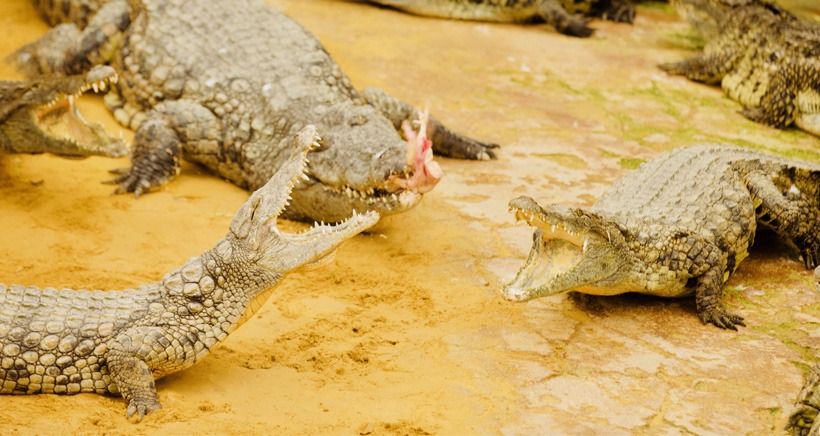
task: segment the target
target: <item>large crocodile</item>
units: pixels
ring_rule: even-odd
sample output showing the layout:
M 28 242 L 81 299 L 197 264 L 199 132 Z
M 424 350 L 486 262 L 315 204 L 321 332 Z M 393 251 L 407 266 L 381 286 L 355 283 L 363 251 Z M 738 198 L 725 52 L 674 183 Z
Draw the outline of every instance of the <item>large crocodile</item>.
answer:
M 307 152 L 319 140 L 314 126 L 306 126 L 292 141 L 292 151 L 272 178 L 246 201 L 232 221 L 229 232 L 214 247 L 169 273 L 161 281 L 122 291 L 95 291 L 13 286 L 0 286 L 0 394 L 58 393 L 69 394 L 84 392 L 123 396 L 128 403 L 127 416 L 143 415 L 160 408 L 154 380 L 191 366 L 205 356 L 257 310 L 271 294 L 275 286 L 286 273 L 323 260 L 341 243 L 376 223 L 379 217 L 376 211 L 356 214 L 338 225 L 319 225 L 299 234 L 284 234 L 277 227 L 277 216 L 287 204 L 291 189 L 303 179 Z
M 418 15 L 453 19 L 511 23 L 526 23 L 540 20 L 553 27 L 560 33 L 581 37 L 589 37 L 595 30 L 587 25 L 587 20 L 578 14 L 609 19 L 616 22 L 625 22 L 632 23 L 635 13 L 635 7 L 631 0 L 359 0 L 386 6 Z
M 115 71 L 110 66 L 97 66 L 86 73 L 69 76 L 59 76 L 53 75 L 30 81 L 0 81 L 0 152 L 9 153 L 50 153 L 63 156 L 80 157 L 95 155 L 114 157 L 124 156 L 128 151 L 126 144 L 120 139 L 109 137 L 101 126 L 87 121 L 73 102 L 82 93 L 91 89 L 104 89 L 118 79 Z
M 692 80 L 712 84 L 720 84 L 727 95 L 744 106 L 742 114 L 752 120 L 783 129 L 792 124 L 815 135 L 820 135 L 820 24 L 798 19 L 771 0 L 672 0 L 676 7 L 707 39 L 703 54 L 675 63 L 662 64 L 661 68 L 672 74 L 682 75 Z
M 794 436 L 816 436 L 820 435 L 820 419 L 817 418 L 820 411 L 820 364 L 816 364 L 810 371 L 798 396 L 794 410 L 791 414 L 786 429 L 791 431 Z
M 744 324 L 741 316 L 728 313 L 721 300 L 724 283 L 748 253 L 759 223 L 769 227 L 798 246 L 807 269 L 816 267 L 820 257 L 820 166 L 747 149 L 714 145 L 704 145 L 678 149 L 653 159 L 613 184 L 589 210 L 553 205 L 541 207 L 530 197 L 520 197 L 509 202 L 517 220 L 525 220 L 535 228 L 530 255 L 516 277 L 501 291 L 507 300 L 520 301 L 572 290 L 587 294 L 610 295 L 633 292 L 669 297 L 694 294 L 699 318 L 704 322 L 731 329 Z
M 131 157 L 133 166 L 118 178 L 118 192 L 142 192 L 168 182 L 179 172 L 181 156 L 205 166 L 239 186 L 254 190 L 266 182 L 288 154 L 288 138 L 307 123 L 315 124 L 323 133 L 322 148 L 311 152 L 308 173 L 310 180 L 294 189 L 294 200 L 284 215 L 292 219 L 335 221 L 348 216 L 355 209 L 390 213 L 409 209 L 438 182 L 441 175 L 437 164 L 431 160 L 428 141 L 421 137 L 404 142 L 398 134 L 402 124 L 416 115 L 414 108 L 375 89 L 356 90 L 317 39 L 299 24 L 258 0 L 217 1 L 207 0 L 59 0 L 38 2 L 38 8 L 51 24 L 69 20 L 88 25 L 80 32 L 73 22 L 57 26 L 38 41 L 18 52 L 17 59 L 28 72 L 57 71 L 68 74 L 109 60 L 120 75 L 120 81 L 106 100 L 118 121 L 137 129 Z M 492 159 L 492 146 L 457 135 L 431 117 L 428 128 L 435 152 L 454 157 Z

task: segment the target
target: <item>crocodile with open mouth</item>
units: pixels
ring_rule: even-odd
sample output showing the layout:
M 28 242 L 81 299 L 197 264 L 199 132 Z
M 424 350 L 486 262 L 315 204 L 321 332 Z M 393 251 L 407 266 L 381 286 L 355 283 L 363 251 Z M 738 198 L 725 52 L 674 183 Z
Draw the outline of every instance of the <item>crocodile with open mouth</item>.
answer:
M 358 0 L 381 5 L 418 15 L 442 18 L 507 23 L 526 23 L 541 20 L 561 33 L 579 37 L 590 37 L 595 30 L 588 26 L 585 18 L 577 14 L 608 19 L 617 22 L 625 22 L 632 23 L 635 13 L 635 7 L 631 0 Z
M 81 94 L 91 89 L 104 90 L 118 79 L 114 69 L 108 66 L 97 66 L 86 73 L 69 76 L 52 75 L 31 81 L 0 81 L 0 153 L 48 153 L 69 157 L 84 157 L 92 155 L 119 157 L 128 153 L 125 141 L 108 136 L 101 126 L 88 122 L 76 106 L 74 100 Z
M 724 284 L 741 261 L 747 256 L 759 224 L 765 225 L 798 247 L 807 268 L 815 268 L 820 260 L 820 166 L 799 160 L 784 158 L 748 149 L 715 145 L 703 145 L 678 149 L 651 160 L 612 185 L 590 209 L 571 208 L 556 204 L 540 207 L 531 197 L 519 197 L 509 203 L 517 220 L 524 220 L 535 228 L 533 246 L 528 258 L 513 281 L 501 291 L 505 300 L 520 301 L 570 291 L 596 295 L 611 295 L 632 292 L 668 297 L 686 296 L 694 293 L 698 317 L 704 322 L 732 330 L 743 324 L 743 317 L 727 312 L 721 300 Z
M 194 365 L 255 313 L 271 294 L 277 284 L 288 272 L 323 263 L 341 243 L 375 224 L 380 219 L 377 212 L 356 213 L 337 225 L 318 225 L 298 234 L 283 233 L 277 227 L 277 217 L 289 202 L 291 190 L 303 181 L 307 153 L 319 138 L 315 126 L 306 126 L 292 140 L 289 154 L 269 181 L 251 195 L 232 220 L 228 234 L 213 247 L 169 273 L 160 281 L 121 291 L 77 290 L 0 285 L 0 394 L 28 394 L 41 393 L 74 394 L 84 392 L 123 396 L 128 403 L 127 416 L 142 416 L 160 408 L 154 380 Z
M 283 216 L 300 220 L 338 221 L 356 210 L 376 210 L 385 215 L 409 209 L 440 180 L 441 170 L 432 159 L 431 143 L 435 152 L 458 158 L 493 159 L 493 144 L 485 144 L 456 134 L 431 117 L 425 125 L 430 141 L 420 132 L 411 134 L 406 143 L 398 133 L 404 123 L 417 116 L 415 108 L 376 89 L 356 90 L 316 38 L 296 22 L 258 0 L 217 1 L 205 0 L 61 0 L 36 3 L 43 16 L 53 24 L 67 20 L 88 24 L 81 32 L 74 23 L 61 24 L 16 54 L 16 59 L 29 74 L 53 71 L 71 73 L 109 60 L 121 77 L 105 100 L 119 122 L 136 129 L 130 168 L 121 172 L 118 191 L 141 193 L 170 181 L 179 171 L 182 156 L 208 168 L 241 187 L 254 190 L 266 182 L 288 154 L 289 137 L 310 122 L 324 133 L 320 148 L 311 152 L 307 181 L 294 190 L 292 203 Z
M 820 24 L 799 19 L 771 0 L 673 0 L 672 2 L 684 17 L 688 19 L 707 41 L 703 53 L 680 62 L 661 64 L 661 68 L 672 74 L 682 75 L 692 80 L 709 84 L 720 84 L 727 95 L 744 106 L 742 114 L 751 120 L 783 129 L 793 124 L 805 131 L 820 136 L 820 39 Z

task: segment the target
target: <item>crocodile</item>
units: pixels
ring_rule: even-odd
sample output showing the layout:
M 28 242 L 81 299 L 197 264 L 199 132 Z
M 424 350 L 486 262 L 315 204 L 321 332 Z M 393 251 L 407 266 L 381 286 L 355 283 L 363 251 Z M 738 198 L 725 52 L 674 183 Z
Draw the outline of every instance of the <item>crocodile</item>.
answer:
M 713 85 L 720 84 L 727 96 L 745 106 L 741 113 L 748 119 L 778 128 L 785 128 L 793 124 L 804 131 L 820 136 L 820 24 L 799 19 L 771 0 L 673 0 L 673 4 L 703 35 L 706 41 L 703 53 L 679 62 L 660 64 L 661 68 L 671 74 L 684 76 L 691 80 Z
M 786 429 L 791 431 L 794 436 L 816 436 L 820 435 L 820 422 L 817 418 L 820 411 L 820 364 L 816 364 L 809 372 L 796 402 L 795 407 L 790 416 Z
M 60 23 L 40 39 L 16 52 L 14 59 L 28 75 L 46 72 L 72 73 L 108 61 L 120 75 L 119 83 L 106 96 L 106 103 L 120 123 L 136 129 L 130 168 L 120 171 L 117 191 L 139 194 L 169 182 L 180 170 L 181 157 L 202 165 L 244 189 L 256 189 L 266 182 L 287 155 L 288 138 L 309 122 L 324 132 L 320 148 L 311 152 L 307 174 L 311 179 L 295 188 L 291 204 L 283 216 L 304 221 L 338 221 L 355 210 L 375 210 L 385 215 L 412 208 L 440 180 L 441 170 L 430 151 L 456 158 L 493 159 L 495 146 L 456 134 L 431 116 L 424 126 L 430 140 L 407 124 L 417 115 L 416 108 L 373 87 L 358 91 L 314 35 L 281 12 L 257 0 L 218 2 L 210 0 L 60 0 L 36 2 L 39 11 L 52 25 L 66 19 L 87 24 L 81 31 L 75 22 Z M 398 133 L 401 129 L 408 135 L 406 143 Z
M 92 155 L 119 157 L 127 154 L 128 148 L 124 140 L 110 137 L 101 126 L 87 121 L 74 103 L 79 95 L 91 89 L 104 89 L 117 81 L 116 71 L 108 66 L 97 66 L 85 73 L 69 76 L 49 76 L 30 81 L 0 81 L 0 153 L 47 153 L 70 157 L 84 157 Z
M 303 179 L 308 152 L 319 138 L 315 126 L 308 125 L 292 139 L 291 153 L 268 182 L 250 196 L 232 220 L 228 233 L 210 249 L 167 274 L 160 281 L 121 291 L 79 290 L 0 285 L 0 394 L 28 394 L 41 393 L 74 394 L 83 392 L 123 396 L 127 403 L 127 418 L 137 415 L 140 420 L 148 413 L 160 409 L 154 380 L 189 367 L 198 362 L 257 311 L 287 272 L 322 264 L 341 243 L 376 223 L 379 217 L 377 212 L 356 213 L 338 225 L 320 224 L 298 234 L 284 233 L 277 228 L 277 217 L 289 201 L 289 193 Z
M 632 23 L 635 13 L 635 7 L 631 0 L 358 0 L 389 7 L 421 16 L 466 20 L 508 23 L 526 23 L 542 21 L 563 34 L 580 37 L 590 37 L 595 30 L 587 25 L 587 19 L 582 16 L 599 17 L 617 22 Z
M 509 205 L 517 220 L 524 220 L 534 228 L 532 251 L 515 278 L 503 288 L 502 295 L 506 300 L 521 301 L 573 290 L 584 294 L 607 295 L 635 292 L 666 297 L 695 296 L 697 314 L 702 322 L 733 330 L 745 325 L 742 317 L 728 312 L 722 302 L 723 285 L 747 254 L 760 224 L 797 245 L 807 269 L 816 267 L 820 258 L 820 165 L 737 147 L 716 145 L 699 145 L 673 150 L 647 162 L 610 186 L 590 209 L 572 208 L 557 204 L 541 207 L 532 198 L 524 196 L 512 200 Z

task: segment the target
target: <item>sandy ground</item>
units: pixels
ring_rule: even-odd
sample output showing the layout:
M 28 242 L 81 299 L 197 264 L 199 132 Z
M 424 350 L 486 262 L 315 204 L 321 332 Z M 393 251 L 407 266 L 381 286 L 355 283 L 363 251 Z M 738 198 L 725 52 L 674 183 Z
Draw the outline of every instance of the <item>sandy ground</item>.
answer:
M 599 298 L 583 305 L 563 294 L 519 305 L 501 301 L 498 289 L 514 275 L 529 249 L 530 230 L 514 226 L 505 203 L 524 193 L 543 201 L 588 206 L 612 180 L 662 151 L 698 142 L 734 143 L 820 161 L 817 138 L 795 130 L 780 131 L 746 121 L 720 90 L 664 75 L 654 65 L 693 54 L 694 45 L 685 25 L 660 4 L 643 5 L 634 26 L 595 21 L 597 36 L 588 40 L 566 38 L 542 26 L 495 25 L 423 19 L 373 7 L 334 0 L 270 0 L 317 34 L 357 86 L 378 86 L 403 99 L 426 106 L 455 129 L 502 144 L 499 161 L 469 162 L 441 159 L 446 178 L 417 208 L 388 221 L 374 234 L 355 237 L 340 250 L 334 264 L 312 272 L 288 276 L 256 315 L 199 365 L 157 382 L 162 409 L 138 424 L 126 420 L 124 400 L 87 394 L 70 397 L 49 395 L 0 397 L 0 424 L 4 434 L 94 433 L 99 434 L 532 434 L 536 433 L 679 434 L 778 433 L 785 421 L 804 374 L 820 346 L 820 298 L 796 254 L 777 239 L 764 237 L 728 284 L 726 305 L 747 318 L 748 326 L 735 334 L 699 323 L 691 299 L 672 300 L 635 296 Z M 107 170 L 127 165 L 127 159 L 64 160 L 51 156 L 0 156 L 1 282 L 42 286 L 116 289 L 153 281 L 220 239 L 247 193 L 191 165 L 164 190 L 139 198 L 111 195 Z M 0 57 L 47 30 L 26 0 L 0 2 Z M 95 97 L 82 98 L 87 116 L 104 120 L 112 133 L 119 129 Z M 4 64 L 0 78 L 21 77 Z

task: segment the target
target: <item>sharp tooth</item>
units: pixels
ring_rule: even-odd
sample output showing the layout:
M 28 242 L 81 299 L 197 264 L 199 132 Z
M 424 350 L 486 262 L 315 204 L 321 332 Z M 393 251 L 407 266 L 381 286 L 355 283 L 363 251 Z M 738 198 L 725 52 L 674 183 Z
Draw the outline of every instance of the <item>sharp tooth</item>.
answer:
M 91 85 L 93 86 L 92 87 L 95 93 L 98 92 L 99 92 L 99 88 L 97 84 L 95 83 Z
M 551 227 L 551 232 L 554 233 L 555 233 L 556 227 L 556 226 L 554 223 Z
M 110 80 L 111 83 L 114 84 L 118 83 L 118 75 L 114 75 Z
M 69 105 L 73 106 L 74 104 L 74 96 L 72 95 L 68 95 L 68 97 Z
M 100 89 L 103 91 L 105 91 L 106 87 L 106 82 L 101 82 L 100 85 Z
M 392 198 L 394 201 L 398 201 L 398 197 L 397 194 L 392 194 Z
M 313 227 L 318 227 L 319 223 L 318 225 L 318 222 L 314 221 Z
M 582 253 L 585 254 L 587 250 L 588 244 L 588 239 L 584 239 L 584 241 L 582 249 Z
M 309 177 L 305 174 L 303 173 L 302 175 L 302 179 L 308 181 L 309 179 Z

